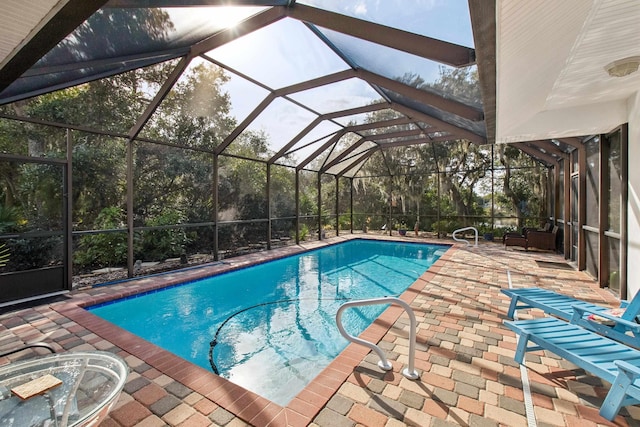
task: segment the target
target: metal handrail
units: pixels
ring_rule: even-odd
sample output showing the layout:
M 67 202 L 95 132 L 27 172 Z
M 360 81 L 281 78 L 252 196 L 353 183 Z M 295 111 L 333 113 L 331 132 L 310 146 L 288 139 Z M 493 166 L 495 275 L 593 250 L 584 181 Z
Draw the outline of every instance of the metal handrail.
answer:
M 472 244 L 468 241 L 464 239 L 459 239 L 455 237 L 456 233 L 469 230 L 473 230 L 475 233 L 475 245 L 477 248 L 478 244 L 478 230 L 474 227 L 470 226 L 470 227 L 461 228 L 456 230 L 452 233 L 452 237 L 454 241 L 461 242 L 465 242 L 468 246 Z
M 388 371 L 392 369 L 392 365 L 387 359 L 384 353 L 376 344 L 359 338 L 349 334 L 344 328 L 341 321 L 342 313 L 345 309 L 352 307 L 382 304 L 395 304 L 401 306 L 408 314 L 410 321 L 409 354 L 408 366 L 402 372 L 405 377 L 409 379 L 415 380 L 419 378 L 419 374 L 415 369 L 416 323 L 417 324 L 414 312 L 406 302 L 398 298 L 392 297 L 382 297 L 370 299 L 351 301 L 343 304 L 338 310 L 336 316 L 336 322 L 339 330 L 343 337 L 352 342 L 363 345 L 371 349 L 377 354 L 380 359 L 378 366 L 383 370 Z

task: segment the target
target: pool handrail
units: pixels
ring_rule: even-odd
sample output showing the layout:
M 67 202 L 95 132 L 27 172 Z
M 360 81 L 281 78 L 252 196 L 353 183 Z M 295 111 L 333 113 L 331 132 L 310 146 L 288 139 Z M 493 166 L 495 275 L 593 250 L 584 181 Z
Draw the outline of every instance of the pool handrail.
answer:
M 383 370 L 388 371 L 392 369 L 392 365 L 387 359 L 383 351 L 374 343 L 361 339 L 350 334 L 344 329 L 341 319 L 343 310 L 351 307 L 375 305 L 380 304 L 395 304 L 401 306 L 408 314 L 410 321 L 409 354 L 408 366 L 402 372 L 405 377 L 412 380 L 418 379 L 419 375 L 415 368 L 416 328 L 417 324 L 414 312 L 406 302 L 396 297 L 380 297 L 376 298 L 350 301 L 341 305 L 336 314 L 336 322 L 340 333 L 349 341 L 366 346 L 374 351 L 380 359 L 378 366 Z
M 478 231 L 475 227 L 469 226 L 470 227 L 466 227 L 458 229 L 454 231 L 453 230 L 452 236 L 453 240 L 459 242 L 464 242 L 469 246 L 472 244 L 468 241 L 464 239 L 460 239 L 455 237 L 456 233 L 469 230 L 473 230 L 475 233 L 475 244 L 476 248 L 478 245 Z

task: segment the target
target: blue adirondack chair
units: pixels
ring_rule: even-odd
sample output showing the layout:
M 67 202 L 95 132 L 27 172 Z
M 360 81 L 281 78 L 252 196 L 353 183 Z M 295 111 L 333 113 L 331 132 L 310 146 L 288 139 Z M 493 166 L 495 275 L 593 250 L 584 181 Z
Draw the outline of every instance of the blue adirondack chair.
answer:
M 544 349 L 548 350 L 612 384 L 600 410 L 600 416 L 612 421 L 622 406 L 634 405 L 640 403 L 640 351 L 617 341 L 613 340 L 577 325 L 554 317 L 545 317 L 528 320 L 506 321 L 503 323 L 520 336 L 516 351 L 515 360 L 522 365 L 526 352 Z M 530 342 L 535 345 L 529 347 Z
M 549 314 L 576 324 L 632 346 L 640 348 L 640 331 L 637 319 L 640 314 L 640 292 L 629 302 L 623 300 L 619 306 L 626 309 L 620 318 L 606 314 L 610 308 L 587 302 L 552 291 L 539 288 L 521 288 L 517 289 L 502 289 L 501 292 L 511 297 L 511 301 L 507 314 L 508 319 L 513 319 L 516 311 L 520 309 L 537 308 Z M 608 320 L 610 324 L 605 324 L 588 318 L 590 314 L 595 314 L 600 317 Z

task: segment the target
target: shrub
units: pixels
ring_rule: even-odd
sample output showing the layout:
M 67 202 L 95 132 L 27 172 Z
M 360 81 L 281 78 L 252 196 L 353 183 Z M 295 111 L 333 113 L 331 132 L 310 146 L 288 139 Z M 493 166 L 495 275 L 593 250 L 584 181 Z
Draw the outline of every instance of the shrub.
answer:
M 4 243 L 3 245 L 0 245 L 0 267 L 2 267 L 6 266 L 9 260 L 9 250 Z
M 81 267 L 102 267 L 126 264 L 127 254 L 127 236 L 126 232 L 102 232 L 104 233 L 86 235 L 81 237 L 78 244 L 78 249 L 74 254 L 74 263 Z M 102 209 L 97 217 L 93 228 L 99 230 L 112 230 L 124 228 L 123 214 L 122 210 L 118 207 L 113 206 Z
M 152 230 L 144 231 L 140 242 L 136 244 L 136 258 L 147 260 L 163 260 L 167 258 L 178 257 L 185 253 L 185 247 L 189 240 L 187 234 L 183 228 L 168 228 L 166 229 Z M 149 227 L 170 226 L 182 223 L 184 219 L 182 213 L 174 209 L 166 209 L 157 216 L 146 221 L 145 225 Z
M 34 238 L 28 238 L 11 239 L 7 244 L 10 254 L 10 258 L 6 265 L 6 271 L 20 271 L 40 268 L 52 265 L 59 264 L 62 257 L 62 240 L 58 237 L 36 237 Z
M 339 216 L 339 224 L 340 230 L 350 230 L 351 224 L 351 218 L 350 214 L 344 214 Z
M 460 224 L 454 220 L 441 220 L 433 223 L 432 228 L 434 232 L 448 233 L 450 234 L 457 229 L 461 228 Z
M 300 229 L 299 241 L 300 240 L 306 240 L 307 237 L 309 233 L 309 229 L 307 225 L 305 224 L 301 224 Z M 291 234 L 295 234 L 295 231 L 294 233 Z

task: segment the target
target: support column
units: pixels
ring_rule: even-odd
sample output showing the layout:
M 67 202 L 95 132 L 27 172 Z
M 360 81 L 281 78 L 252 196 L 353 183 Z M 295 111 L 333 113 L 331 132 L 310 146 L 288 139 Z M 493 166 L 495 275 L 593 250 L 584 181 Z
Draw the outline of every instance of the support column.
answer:
M 609 244 L 607 236 L 605 234 L 609 227 L 608 211 L 609 203 L 609 183 L 610 181 L 608 163 L 610 144 L 608 138 L 604 135 L 600 135 L 599 154 L 599 169 L 598 174 L 599 178 L 598 187 L 598 248 L 598 283 L 601 288 L 607 286 L 609 281 L 609 261 L 608 250 Z
M 587 175 L 586 170 L 586 150 L 584 146 L 579 148 L 578 156 L 578 174 L 579 183 L 578 198 L 578 254 L 577 261 L 579 270 L 586 270 L 586 243 L 585 234 L 583 227 L 586 223 L 586 179 Z
M 213 156 L 213 171 L 212 175 L 213 180 L 212 185 L 213 212 L 212 213 L 214 225 L 213 242 L 213 250 L 214 260 L 219 260 L 219 223 L 218 219 L 219 207 L 219 155 L 214 153 Z
M 562 213 L 560 211 L 560 196 L 559 192 L 560 186 L 560 160 L 557 165 L 554 169 L 554 181 L 552 197 L 553 197 L 553 209 L 552 213 L 554 218 L 554 225 L 558 225 L 558 219 Z
M 134 207 L 134 198 L 133 194 L 134 190 L 133 177 L 133 147 L 134 141 L 130 139 L 128 142 L 127 147 L 126 159 L 127 163 L 127 230 L 128 236 L 127 241 L 128 245 L 127 256 L 127 264 L 128 276 L 129 278 L 133 277 L 134 269 L 134 240 L 135 236 L 134 229 L 133 213 Z
M 72 157 L 73 159 L 73 141 L 71 129 L 66 129 L 66 163 L 65 167 L 63 195 L 64 207 L 64 233 L 65 261 L 65 271 L 64 278 L 67 290 L 72 290 L 73 274 L 73 237 L 72 233 L 73 229 L 73 193 L 72 188 L 73 166 Z
M 317 184 L 317 216 L 318 230 L 317 232 L 318 236 L 318 240 L 322 240 L 322 220 L 321 216 L 322 206 L 322 184 L 321 179 L 322 173 L 318 171 Z
M 353 222 L 354 218 L 353 209 L 354 206 L 353 201 L 353 193 L 354 189 L 353 178 L 350 178 L 350 229 L 350 233 L 353 234 L 354 227 L 353 226 Z M 367 221 L 365 220 L 363 219 L 363 221 Z
M 339 215 L 340 217 L 339 208 L 339 177 L 335 176 L 336 189 L 335 202 L 336 222 L 335 221 L 336 231 L 336 236 L 340 235 L 339 234 Z
M 440 236 L 440 228 L 441 208 L 440 204 L 441 196 L 441 181 L 440 174 L 438 171 L 437 176 L 437 201 L 438 199 L 437 208 L 437 222 L 438 226 L 436 227 L 437 237 L 439 240 Z
M 621 191 L 620 238 L 620 297 L 626 299 L 632 299 L 635 294 L 635 289 L 628 289 L 628 264 L 629 232 L 628 228 L 629 188 L 630 183 L 628 162 L 630 157 L 629 154 L 629 146 L 630 136 L 628 123 L 621 126 L 620 156 L 621 174 Z
M 494 152 L 494 145 L 491 145 L 491 232 L 494 233 L 495 221 L 495 195 L 494 197 L 495 191 L 495 175 Z
M 267 244 L 267 248 L 270 249 L 270 245 L 272 233 L 272 226 L 271 203 L 271 164 L 267 162 L 266 167 L 266 201 L 267 207 L 266 205 L 267 219 L 267 231 L 266 236 Z
M 571 259 L 572 240 L 571 229 L 571 191 L 572 193 L 571 184 L 571 161 L 569 156 L 563 160 L 564 164 L 564 195 L 563 193 L 564 201 L 564 215 L 563 213 L 564 221 L 564 230 L 563 234 L 565 259 Z
M 299 233 L 300 227 L 300 200 L 299 202 L 300 195 L 299 184 L 300 186 L 299 177 L 299 170 L 296 169 L 295 178 L 295 213 L 296 211 L 295 220 L 295 238 L 296 244 L 300 243 Z
M 558 163 L 548 168 L 547 169 L 547 216 L 551 217 L 552 221 L 551 220 L 552 225 L 556 225 L 558 218 L 556 214 L 556 201 L 555 197 L 556 191 L 555 187 L 556 183 L 555 174 L 560 166 L 560 160 Z

